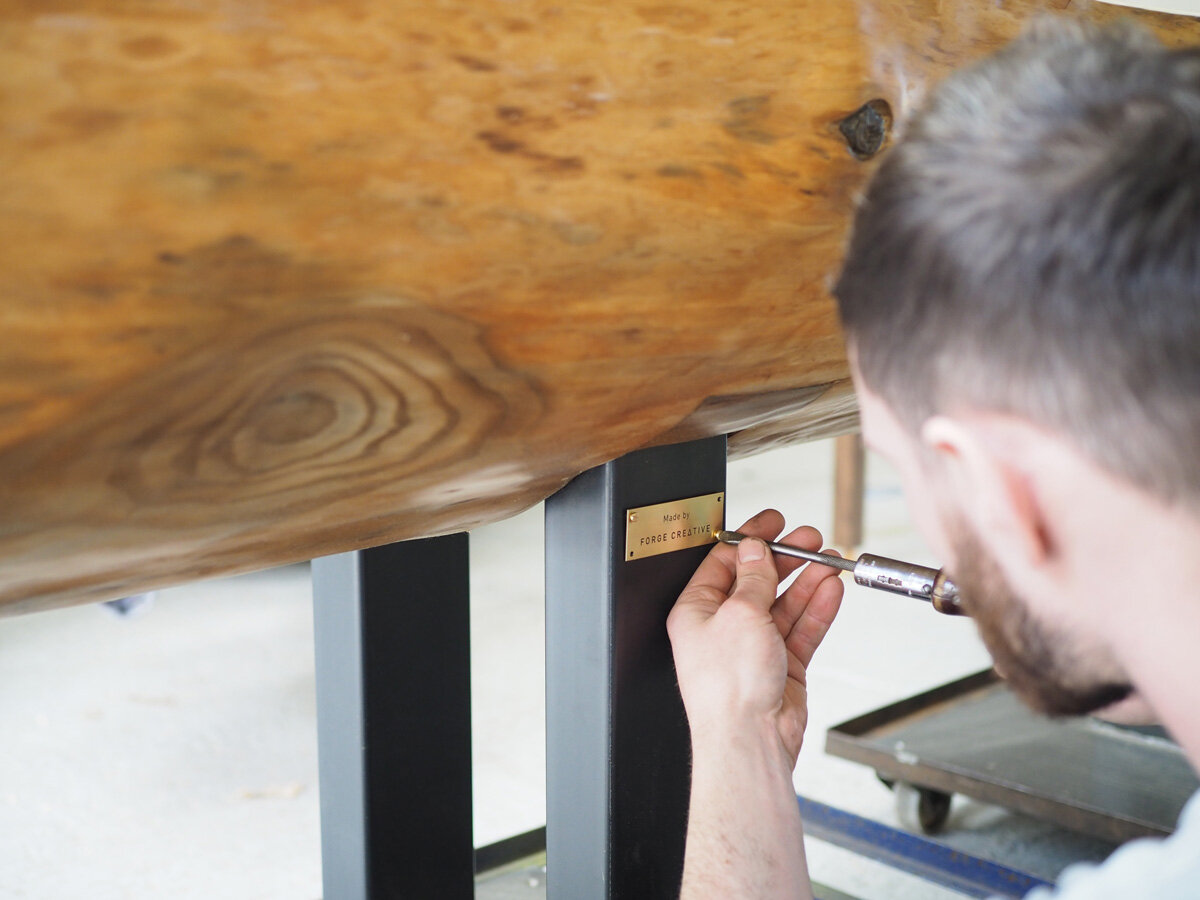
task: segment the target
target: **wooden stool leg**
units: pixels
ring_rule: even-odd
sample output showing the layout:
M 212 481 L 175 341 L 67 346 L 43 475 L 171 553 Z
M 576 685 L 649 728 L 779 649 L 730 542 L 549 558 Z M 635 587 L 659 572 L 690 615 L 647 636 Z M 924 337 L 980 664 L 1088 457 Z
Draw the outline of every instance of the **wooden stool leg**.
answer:
M 853 555 L 862 542 L 863 532 L 865 454 L 861 433 L 839 436 L 835 441 L 835 468 L 833 545 L 845 554 Z

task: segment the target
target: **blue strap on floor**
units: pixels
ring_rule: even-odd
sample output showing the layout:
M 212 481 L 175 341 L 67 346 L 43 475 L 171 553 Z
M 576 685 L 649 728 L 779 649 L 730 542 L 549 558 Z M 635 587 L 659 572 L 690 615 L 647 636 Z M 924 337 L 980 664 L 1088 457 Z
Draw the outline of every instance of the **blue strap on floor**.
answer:
M 1020 897 L 1036 886 L 1052 886 L 1038 877 L 973 856 L 940 843 L 829 806 L 803 797 L 797 797 L 806 835 L 825 841 L 973 897 Z

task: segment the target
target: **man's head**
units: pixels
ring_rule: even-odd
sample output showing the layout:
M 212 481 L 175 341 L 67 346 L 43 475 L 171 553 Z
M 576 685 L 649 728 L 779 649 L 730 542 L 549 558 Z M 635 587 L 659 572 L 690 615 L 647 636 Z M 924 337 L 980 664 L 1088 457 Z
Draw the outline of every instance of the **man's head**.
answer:
M 1055 610 L 1051 592 L 1072 574 L 1068 543 L 1117 509 L 1094 508 L 1099 496 L 1137 496 L 1200 514 L 1200 50 L 1168 51 L 1142 32 L 1092 29 L 1046 21 L 998 54 L 949 78 L 910 121 L 905 135 L 885 157 L 858 210 L 845 265 L 835 289 L 858 379 L 866 437 L 897 462 L 925 533 L 948 557 L 989 648 L 1023 695 L 1049 712 L 1082 712 L 1127 690 L 1126 674 L 1076 610 Z M 1096 486 L 1095 497 L 1077 497 L 1086 514 L 1075 531 L 1044 528 L 1049 516 L 1067 515 L 1069 498 L 1055 499 L 1050 471 L 1062 472 L 1061 482 Z M 1045 567 L 1038 576 L 1019 576 L 1002 564 L 1009 554 Z

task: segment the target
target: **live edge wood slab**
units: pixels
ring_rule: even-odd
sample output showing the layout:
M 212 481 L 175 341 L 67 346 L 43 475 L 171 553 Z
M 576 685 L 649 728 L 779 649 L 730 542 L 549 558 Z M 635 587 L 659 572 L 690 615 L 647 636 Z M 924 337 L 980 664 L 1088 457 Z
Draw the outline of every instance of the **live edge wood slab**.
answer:
M 734 452 L 854 429 L 854 404 L 828 280 L 835 271 L 855 195 L 870 172 L 874 152 L 935 78 L 999 45 L 1046 8 L 1105 20 L 1130 11 L 1047 2 L 760 0 L 752 3 L 511 0 L 196 3 L 191 0 L 0 0 L 0 611 L 18 612 L 118 596 L 162 585 L 475 526 L 526 509 L 583 470 L 638 447 L 732 431 Z M 1200 41 L 1196 20 L 1136 14 L 1172 42 Z

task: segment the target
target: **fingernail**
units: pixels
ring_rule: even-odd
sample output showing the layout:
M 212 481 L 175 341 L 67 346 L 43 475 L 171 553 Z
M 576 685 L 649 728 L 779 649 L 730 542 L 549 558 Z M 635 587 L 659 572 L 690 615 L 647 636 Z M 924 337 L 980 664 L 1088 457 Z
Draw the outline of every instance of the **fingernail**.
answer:
M 761 541 L 754 539 L 745 539 L 740 542 L 738 546 L 738 557 L 741 562 L 750 562 L 760 560 L 764 557 L 765 546 Z

